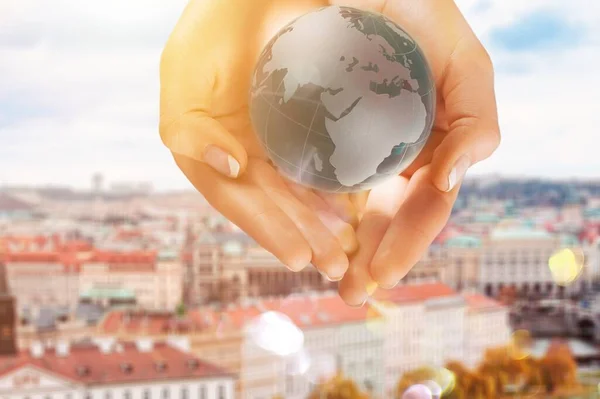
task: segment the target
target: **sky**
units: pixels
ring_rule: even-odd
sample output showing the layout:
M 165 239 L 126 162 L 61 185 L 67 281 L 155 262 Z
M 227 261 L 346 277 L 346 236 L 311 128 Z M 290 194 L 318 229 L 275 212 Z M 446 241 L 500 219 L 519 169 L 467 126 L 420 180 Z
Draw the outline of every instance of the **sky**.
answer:
M 108 181 L 149 181 L 158 189 L 192 188 L 173 162 L 158 136 L 158 68 L 161 51 L 186 2 L 182 0 L 53 0 L 1 0 L 0 5 L 0 185 L 49 184 L 90 187 L 92 173 L 101 172 Z M 473 167 L 468 175 L 492 174 L 554 178 L 600 178 L 599 132 L 600 120 L 600 24 L 600 2 L 587 0 L 457 0 L 458 5 L 492 57 L 496 71 L 496 87 L 503 144 L 491 158 Z

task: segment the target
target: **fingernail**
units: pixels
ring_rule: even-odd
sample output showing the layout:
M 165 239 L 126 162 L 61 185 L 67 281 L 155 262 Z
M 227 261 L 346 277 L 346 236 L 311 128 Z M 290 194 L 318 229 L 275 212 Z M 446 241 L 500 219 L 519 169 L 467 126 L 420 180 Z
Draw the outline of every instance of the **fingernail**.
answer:
M 205 150 L 203 156 L 203 160 L 214 169 L 220 173 L 231 178 L 237 178 L 240 170 L 240 166 L 237 160 L 232 156 L 217 146 L 212 145 L 208 145 Z
M 331 277 L 325 273 L 317 269 L 322 276 L 327 280 L 331 282 L 337 282 L 342 280 L 343 276 L 343 275 L 339 277 Z
M 368 299 L 367 297 L 363 302 L 357 305 L 347 305 L 353 308 L 360 308 L 364 306 Z
M 467 171 L 471 164 L 468 155 L 462 155 L 457 161 L 451 171 L 448 177 L 448 187 L 446 191 L 447 193 L 453 190 L 457 184 L 459 182 L 463 179 Z
M 386 285 L 379 283 L 378 285 L 385 290 L 389 290 L 395 288 L 399 283 L 399 281 L 396 282 L 390 285 Z

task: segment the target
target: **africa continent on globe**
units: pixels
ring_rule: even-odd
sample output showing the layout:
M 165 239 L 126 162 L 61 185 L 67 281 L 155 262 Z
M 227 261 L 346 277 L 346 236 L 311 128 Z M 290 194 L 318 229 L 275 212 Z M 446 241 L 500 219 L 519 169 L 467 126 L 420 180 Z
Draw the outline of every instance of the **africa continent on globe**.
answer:
M 259 59 L 252 82 L 250 109 L 253 125 L 268 155 L 283 175 L 294 181 L 319 190 L 331 192 L 353 192 L 369 189 L 391 176 L 399 174 L 413 162 L 425 145 L 432 127 L 435 110 L 435 87 L 429 66 L 416 42 L 394 22 L 379 14 L 346 7 L 329 6 L 306 14 L 286 25 L 268 44 Z

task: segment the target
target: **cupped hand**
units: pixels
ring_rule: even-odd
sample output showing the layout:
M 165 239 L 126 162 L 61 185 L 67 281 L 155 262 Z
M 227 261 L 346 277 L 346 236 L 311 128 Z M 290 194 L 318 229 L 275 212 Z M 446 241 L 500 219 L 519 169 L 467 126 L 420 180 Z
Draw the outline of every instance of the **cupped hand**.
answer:
M 339 280 L 348 269 L 348 255 L 358 247 L 353 226 L 357 222 L 356 207 L 350 196 L 318 193 L 284 181 L 271 165 L 258 142 L 250 121 L 248 101 L 252 73 L 261 51 L 270 38 L 291 19 L 326 4 L 324 0 L 191 0 L 167 42 L 161 60 L 161 102 L 160 131 L 163 142 L 171 151 L 177 164 L 190 181 L 218 211 L 237 225 L 291 269 L 297 271 L 312 263 L 331 280 Z
M 351 260 L 348 271 L 339 286 L 340 295 L 348 304 L 358 306 L 364 303 L 377 287 L 388 288 L 395 286 L 422 257 L 448 220 L 463 178 L 469 167 L 489 157 L 499 145 L 500 137 L 494 88 L 493 67 L 489 56 L 452 0 L 347 0 L 339 4 L 380 12 L 405 29 L 419 44 L 430 64 L 435 81 L 437 94 L 436 116 L 432 133 L 423 151 L 411 167 L 399 176 L 373 189 L 369 194 L 364 215 L 357 229 L 359 248 Z

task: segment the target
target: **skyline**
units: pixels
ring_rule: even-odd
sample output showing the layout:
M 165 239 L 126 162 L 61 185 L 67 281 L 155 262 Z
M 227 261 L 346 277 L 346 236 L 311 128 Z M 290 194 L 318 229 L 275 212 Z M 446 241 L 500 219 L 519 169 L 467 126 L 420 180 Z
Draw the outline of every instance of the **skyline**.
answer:
M 100 169 L 111 181 L 150 181 L 157 190 L 193 189 L 171 159 L 158 134 L 158 63 L 163 45 L 186 1 L 119 2 L 114 0 L 83 5 L 67 0 L 42 8 L 35 0 L 10 0 L 0 5 L 0 132 L 0 185 L 53 185 L 89 188 L 91 175 Z M 458 5 L 490 53 L 495 64 L 502 144 L 494 156 L 469 170 L 469 176 L 496 174 L 511 176 L 520 175 L 546 179 L 591 178 L 598 175 L 600 160 L 590 149 L 594 132 L 588 127 L 600 125 L 600 115 L 594 109 L 594 91 L 586 87 L 600 87 L 600 77 L 592 70 L 600 59 L 600 28 L 592 25 L 600 10 L 600 5 L 581 0 L 570 2 L 533 0 L 523 4 L 516 0 L 458 0 Z

